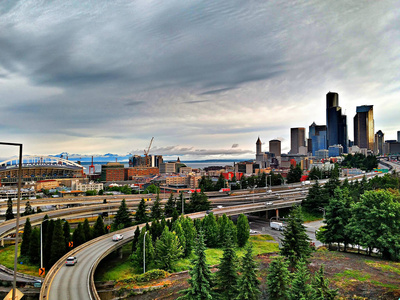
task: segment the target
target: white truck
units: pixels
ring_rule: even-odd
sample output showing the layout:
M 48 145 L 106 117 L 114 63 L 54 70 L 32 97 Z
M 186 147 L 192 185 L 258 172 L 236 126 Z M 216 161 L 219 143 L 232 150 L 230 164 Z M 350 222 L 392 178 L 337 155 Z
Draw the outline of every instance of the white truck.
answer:
M 309 185 L 312 183 L 308 180 L 304 181 L 301 183 L 302 186 Z
M 270 226 L 271 228 L 279 231 L 283 231 L 284 227 L 282 223 L 278 222 L 270 222 Z

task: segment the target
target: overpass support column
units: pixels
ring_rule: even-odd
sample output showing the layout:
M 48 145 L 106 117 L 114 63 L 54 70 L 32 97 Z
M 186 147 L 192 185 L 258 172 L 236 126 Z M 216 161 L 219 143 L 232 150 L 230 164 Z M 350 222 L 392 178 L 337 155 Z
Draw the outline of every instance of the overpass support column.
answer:
M 279 209 L 276 209 L 276 217 L 278 221 L 279 219 Z

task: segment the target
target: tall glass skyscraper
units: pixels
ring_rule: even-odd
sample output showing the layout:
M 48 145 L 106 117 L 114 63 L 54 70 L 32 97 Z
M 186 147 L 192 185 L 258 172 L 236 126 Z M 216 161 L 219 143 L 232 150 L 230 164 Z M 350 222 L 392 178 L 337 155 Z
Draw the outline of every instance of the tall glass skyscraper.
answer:
M 314 121 L 309 127 L 309 139 L 311 140 L 312 148 L 311 146 L 312 155 L 315 156 L 315 152 L 319 150 L 326 149 L 328 148 L 327 143 L 327 126 L 325 125 L 316 125 Z
M 343 152 L 346 153 L 348 152 L 348 145 L 347 122 L 347 115 L 342 115 L 342 111 L 339 105 L 338 93 L 328 92 L 326 96 L 326 101 L 327 105 L 326 112 L 327 134 L 327 146 L 339 145 L 343 145 Z
M 354 144 L 361 148 L 365 148 L 374 151 L 374 128 L 373 109 L 373 105 L 365 105 L 361 106 L 357 106 L 356 110 L 356 114 L 354 118 Z

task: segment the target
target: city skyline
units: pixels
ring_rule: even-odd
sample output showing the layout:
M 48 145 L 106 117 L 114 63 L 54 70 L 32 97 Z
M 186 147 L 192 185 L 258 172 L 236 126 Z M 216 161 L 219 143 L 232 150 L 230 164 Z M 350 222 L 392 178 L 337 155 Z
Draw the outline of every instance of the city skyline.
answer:
M 268 141 L 278 138 L 282 140 L 282 152 L 290 151 L 290 128 L 309 127 L 313 122 L 326 126 L 325 97 L 329 91 L 338 93 L 343 114 L 347 115 L 348 137 L 353 140 L 353 119 L 357 106 L 374 105 L 375 133 L 381 129 L 387 139 L 395 139 L 400 126 L 398 119 L 400 48 L 398 33 L 400 14 L 397 1 L 365 2 L 361 3 L 304 1 L 271 3 L 233 1 L 229 2 L 198 3 L 189 0 L 184 3 L 155 1 L 139 2 L 121 1 L 117 4 L 100 1 L 93 4 L 70 3 L 39 3 L 32 1 L 0 3 L 0 34 L 0 103 L 2 110 L 0 132 L 3 141 L 24 143 L 24 154 L 54 154 L 65 152 L 85 155 L 111 153 L 123 155 L 128 153 L 141 154 L 148 147 L 151 137 L 155 137 L 151 153 L 183 156 L 187 159 L 232 158 L 253 158 L 257 136 L 263 141 L 262 151 L 268 151 Z M 8 149 L 0 149 L 0 158 L 15 154 Z

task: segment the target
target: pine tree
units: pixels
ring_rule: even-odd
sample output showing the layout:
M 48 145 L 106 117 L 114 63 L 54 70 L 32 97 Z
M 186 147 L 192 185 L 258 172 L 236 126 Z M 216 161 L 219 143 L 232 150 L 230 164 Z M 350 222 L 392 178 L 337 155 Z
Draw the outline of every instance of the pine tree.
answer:
M 243 214 L 240 214 L 237 221 L 237 239 L 238 245 L 239 247 L 243 247 L 247 242 L 250 236 L 250 228 L 249 226 L 247 217 Z
M 71 240 L 71 235 L 69 223 L 66 220 L 63 225 L 63 232 L 65 243 L 65 249 L 67 253 L 69 250 L 69 243 Z
M 91 228 L 89 222 L 87 218 L 85 218 L 82 228 L 83 228 L 83 232 L 85 237 L 85 242 L 90 240 L 92 239 L 92 235 Z
M 26 202 L 25 210 L 23 215 L 25 216 L 29 215 L 34 214 L 34 211 L 29 201 Z
M 6 220 L 9 220 L 14 219 L 13 207 L 13 203 L 11 199 L 8 199 L 7 203 L 7 207 L 6 214 L 5 213 Z
M 137 226 L 135 231 L 134 233 L 134 237 L 132 241 L 132 253 L 136 251 L 137 247 L 138 239 L 139 241 L 140 231 L 139 226 Z
M 223 247 L 227 238 L 227 233 L 229 224 L 229 220 L 225 213 L 223 216 L 218 218 L 217 222 L 218 224 L 218 235 L 219 233 L 218 241 L 218 245 Z
M 286 226 L 285 227 L 283 233 L 283 238 L 282 243 L 281 254 L 289 259 L 291 267 L 295 267 L 298 261 L 302 259 L 305 260 L 311 256 L 312 250 L 310 246 L 310 239 L 306 233 L 306 229 L 303 224 L 301 212 L 301 208 L 299 206 L 295 206 L 292 210 Z
M 78 225 L 74 232 L 73 233 L 72 239 L 73 241 L 74 247 L 77 247 L 82 244 L 85 243 L 85 237 L 82 225 L 81 223 L 78 223 Z
M 51 254 L 49 264 L 51 266 L 60 258 L 66 253 L 65 250 L 65 243 L 64 234 L 60 218 L 54 222 L 54 227 L 52 239 L 51 250 Z
M 204 300 L 209 299 L 213 299 L 212 291 L 212 287 L 211 272 L 208 267 L 206 263 L 206 259 L 204 237 L 204 233 L 200 231 L 197 238 L 195 246 L 195 252 L 196 258 L 191 261 L 192 267 L 189 272 L 190 277 L 188 280 L 190 287 L 187 289 L 180 292 L 186 294 L 177 299 Z
M 30 244 L 32 229 L 31 225 L 30 220 L 28 217 L 25 222 L 23 235 L 22 236 L 22 241 L 20 251 L 20 255 L 23 256 L 28 256 Z
M 121 204 L 115 217 L 113 223 L 114 228 L 119 229 L 120 227 L 125 228 L 130 227 L 132 222 L 130 218 L 130 216 L 126 203 L 125 199 L 124 198 L 121 202 Z M 142 199 L 143 201 L 145 200 L 143 199 Z
M 152 238 L 151 234 L 147 231 L 145 227 L 142 229 L 138 239 L 137 248 L 135 252 L 130 257 L 133 263 L 137 268 L 141 269 L 143 268 L 144 258 L 144 249 L 145 251 L 145 256 L 146 270 L 149 270 L 149 267 L 152 263 L 154 259 L 154 253 L 155 255 L 154 247 L 152 242 Z M 145 250 L 144 247 L 144 242 L 145 244 Z
M 93 230 L 93 238 L 96 238 L 105 234 L 106 233 L 105 229 L 105 225 L 102 216 L 98 216 L 98 217 L 94 225 Z
M 216 220 L 216 219 L 213 213 L 211 213 L 204 217 L 203 222 L 203 227 L 205 235 L 206 243 L 207 247 L 217 247 L 218 245 L 218 240 L 219 236 L 218 227 Z
M 33 265 L 39 264 L 40 260 L 41 253 L 40 250 L 40 229 L 38 228 L 34 228 L 32 231 L 31 235 L 30 240 L 28 255 L 30 263 L 35 264 Z
M 253 257 L 252 246 L 249 242 L 246 247 L 244 256 L 241 263 L 241 267 L 240 271 L 241 275 L 238 285 L 238 289 L 239 291 L 236 298 L 238 300 L 258 300 L 261 293 L 259 287 L 260 282 L 257 277 L 257 272 L 256 274 L 257 267 L 256 263 Z
M 194 225 L 194 223 L 192 219 L 188 217 L 186 217 L 181 219 L 182 228 L 185 235 L 185 243 L 184 256 L 187 257 L 191 255 L 194 246 L 196 234 L 196 229 Z
M 319 300 L 334 300 L 338 294 L 338 290 L 329 288 L 329 281 L 325 278 L 324 273 L 324 268 L 322 264 L 320 268 L 314 275 L 314 278 L 312 284 L 312 285 L 314 292 L 312 298 L 312 299 Z
M 177 235 L 179 242 L 182 247 L 183 253 L 185 253 L 186 247 L 186 240 L 185 233 L 182 226 L 182 221 L 184 218 L 182 215 L 173 225 L 173 232 Z
M 44 242 L 45 240 L 43 247 L 43 263 L 46 269 L 50 269 L 51 265 L 50 260 L 51 262 L 51 257 L 52 241 L 54 228 L 55 224 L 54 220 L 50 220 L 44 223 L 47 225 L 46 229 L 46 233 L 43 238 Z
M 294 279 L 293 279 L 289 294 L 289 300 L 306 300 L 311 299 L 312 292 L 313 290 L 310 284 L 307 283 L 310 277 L 308 269 L 305 261 L 300 261 L 297 265 L 297 269 L 295 273 L 294 274 Z
M 147 206 L 145 202 L 144 198 L 142 198 L 138 206 L 138 208 L 135 215 L 135 219 L 137 224 L 145 223 L 149 220 L 148 219 L 146 212 Z
M 168 227 L 166 226 L 163 231 L 160 238 L 156 241 L 156 258 L 155 260 L 159 268 L 169 271 L 172 270 L 173 263 L 177 261 L 179 257 L 183 256 L 183 250 L 177 235 L 173 232 L 169 231 Z
M 161 207 L 159 193 L 157 193 L 156 199 L 152 207 L 151 212 L 151 219 L 154 220 L 158 220 L 162 218 L 163 212 Z
M 282 257 L 278 257 L 273 259 L 269 266 L 267 280 L 267 287 L 268 295 L 270 300 L 289 300 L 289 287 L 290 273 L 288 270 L 288 262 Z
M 235 298 L 238 292 L 238 282 L 239 278 L 238 273 L 238 261 L 232 240 L 230 232 L 227 232 L 227 235 L 225 239 L 223 256 L 221 260 L 219 265 L 219 269 L 216 274 L 216 287 L 219 292 L 221 299 L 229 300 Z
M 176 206 L 176 204 L 173 197 L 173 194 L 171 193 L 166 204 L 165 205 L 164 209 L 164 213 L 166 217 L 171 217 Z

